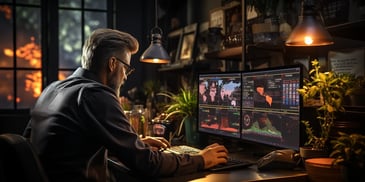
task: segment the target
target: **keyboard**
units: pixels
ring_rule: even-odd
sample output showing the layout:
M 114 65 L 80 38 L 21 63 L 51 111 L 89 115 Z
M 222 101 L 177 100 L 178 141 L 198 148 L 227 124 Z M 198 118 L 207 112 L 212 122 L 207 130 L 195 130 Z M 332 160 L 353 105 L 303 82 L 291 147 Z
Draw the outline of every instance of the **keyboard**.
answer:
M 209 169 L 211 171 L 219 171 L 238 168 L 243 168 L 251 166 L 255 164 L 254 162 L 244 160 L 240 159 L 236 159 L 231 157 L 228 157 L 227 163 L 221 164 L 219 164 Z M 193 147 L 185 145 L 180 145 L 176 146 L 173 146 L 167 149 L 164 149 L 164 152 L 166 152 L 178 154 L 196 154 L 200 152 L 200 149 Z

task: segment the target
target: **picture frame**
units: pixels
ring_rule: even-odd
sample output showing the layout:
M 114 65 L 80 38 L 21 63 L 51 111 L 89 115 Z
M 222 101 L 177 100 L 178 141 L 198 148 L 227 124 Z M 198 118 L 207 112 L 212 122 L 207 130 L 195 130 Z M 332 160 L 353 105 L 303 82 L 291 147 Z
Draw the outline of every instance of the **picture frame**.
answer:
M 170 64 L 178 63 L 179 57 L 178 59 L 179 54 L 180 46 L 183 33 L 183 28 L 180 28 L 173 31 L 168 34 L 168 42 L 167 51 L 171 59 Z
M 199 24 L 199 32 L 197 35 L 197 55 L 196 60 L 199 61 L 206 60 L 205 55 L 208 51 L 209 27 L 209 21 L 206 21 Z
M 233 35 L 238 33 L 239 34 L 243 31 L 242 16 L 242 7 L 241 7 L 239 2 L 235 1 L 233 1 L 228 4 L 224 6 L 224 16 L 225 28 L 224 26 L 225 31 L 225 35 Z
M 188 64 L 192 62 L 195 57 L 196 38 L 197 34 L 198 23 L 194 23 L 184 27 L 183 32 L 183 34 L 180 43 L 179 50 L 178 59 L 180 62 L 180 64 Z
M 218 7 L 220 8 L 217 8 L 210 10 L 210 16 L 209 23 L 209 27 L 218 27 L 222 28 L 222 32 L 224 35 L 226 31 L 225 18 L 225 9 L 222 7 Z

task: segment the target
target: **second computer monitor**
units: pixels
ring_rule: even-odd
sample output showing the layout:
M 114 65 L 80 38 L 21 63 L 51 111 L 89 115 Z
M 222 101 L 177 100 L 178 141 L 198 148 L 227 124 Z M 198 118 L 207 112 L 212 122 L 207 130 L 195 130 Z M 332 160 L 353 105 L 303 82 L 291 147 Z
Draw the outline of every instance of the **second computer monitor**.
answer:
M 302 78 L 302 70 L 300 66 L 281 67 L 262 70 L 251 71 L 242 73 L 242 125 L 241 138 L 244 140 L 252 141 L 256 143 L 265 144 L 281 148 L 299 149 L 300 141 L 300 111 L 301 101 L 300 96 L 297 90 L 301 86 Z
M 231 137 L 236 138 L 240 138 L 240 121 L 241 117 L 240 113 L 241 95 L 241 73 L 237 72 L 238 73 L 203 73 L 199 74 L 198 78 L 199 82 L 199 86 L 198 115 L 198 128 L 199 132 L 207 133 L 215 135 Z

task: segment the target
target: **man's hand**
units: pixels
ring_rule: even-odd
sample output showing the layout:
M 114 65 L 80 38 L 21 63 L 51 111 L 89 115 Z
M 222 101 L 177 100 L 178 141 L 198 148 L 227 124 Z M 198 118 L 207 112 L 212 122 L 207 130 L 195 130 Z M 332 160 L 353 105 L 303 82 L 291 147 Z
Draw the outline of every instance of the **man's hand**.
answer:
M 218 164 L 225 163 L 227 162 L 228 154 L 228 150 L 222 145 L 220 145 L 216 143 L 213 144 L 208 146 L 199 152 L 200 156 L 201 154 L 203 158 L 205 163 L 204 168 L 207 169 L 212 167 Z
M 147 137 L 141 139 L 143 142 L 151 146 L 152 150 L 158 150 L 162 148 L 168 148 L 172 146 L 170 144 L 165 138 L 161 137 L 151 137 L 147 136 Z

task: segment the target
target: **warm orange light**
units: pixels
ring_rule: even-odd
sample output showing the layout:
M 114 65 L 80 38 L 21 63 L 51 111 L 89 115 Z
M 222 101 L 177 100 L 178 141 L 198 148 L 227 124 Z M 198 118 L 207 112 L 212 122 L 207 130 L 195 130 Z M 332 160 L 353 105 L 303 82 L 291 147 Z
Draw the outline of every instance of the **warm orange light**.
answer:
M 3 54 L 9 57 L 13 57 L 13 51 L 11 49 L 5 48 L 3 52 L 5 53 Z
M 13 100 L 13 96 L 11 95 L 7 95 L 7 100 L 9 101 Z
M 4 5 L 0 5 L 0 12 L 4 12 L 5 16 L 6 19 L 10 20 L 11 18 L 12 11 L 10 7 L 11 6 Z
M 35 43 L 35 37 L 31 36 L 33 37 L 30 37 L 30 43 L 25 44 L 24 46 L 20 47 L 16 50 L 16 54 L 17 58 L 22 58 L 26 61 L 28 61 L 29 65 L 33 68 L 40 68 L 41 66 L 41 57 L 42 55 L 40 46 Z M 33 97 L 37 98 L 41 94 L 42 86 L 42 76 L 41 71 L 37 71 L 33 73 L 26 74 L 25 87 L 25 91 L 29 92 L 33 92 Z M 9 57 L 13 57 L 13 52 L 10 48 L 5 48 L 4 50 L 4 54 Z M 16 102 L 18 103 L 22 100 L 20 98 L 16 98 Z M 8 99 L 12 99 L 14 98 L 8 96 Z
M 41 93 L 41 76 L 42 76 L 40 71 L 30 74 L 28 74 L 26 75 L 25 86 L 25 90 L 29 92 L 30 91 L 34 92 L 33 93 L 33 97 L 37 98 Z
M 313 41 L 312 37 L 308 36 L 305 36 L 304 39 L 305 44 L 307 45 L 311 45 L 313 42 Z
M 36 67 L 37 68 L 41 67 L 41 50 L 39 46 L 35 43 L 35 39 L 33 36 L 29 39 L 31 39 L 31 42 L 21 47 L 16 50 L 16 56 L 20 58 L 24 58 L 25 60 L 29 61 L 29 63 L 32 67 Z
M 21 100 L 18 96 L 16 99 L 16 103 L 20 103 L 21 101 Z
M 62 72 L 59 72 L 58 77 L 59 80 L 63 80 L 67 78 L 66 74 Z

